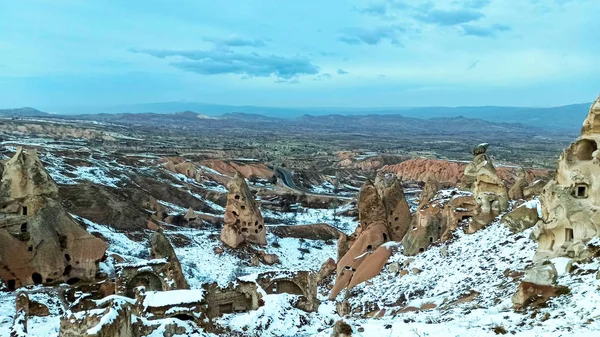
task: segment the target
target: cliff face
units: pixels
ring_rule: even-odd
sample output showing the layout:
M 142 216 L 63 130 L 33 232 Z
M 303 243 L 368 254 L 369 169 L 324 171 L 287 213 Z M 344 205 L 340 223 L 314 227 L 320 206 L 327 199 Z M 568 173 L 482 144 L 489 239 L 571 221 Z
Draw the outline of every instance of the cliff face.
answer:
M 381 168 L 380 171 L 394 173 L 402 180 L 423 181 L 433 180 L 445 185 L 454 186 L 458 184 L 463 177 L 465 169 L 468 163 L 454 162 L 443 160 L 420 158 L 415 159 L 411 159 L 395 165 L 387 165 Z M 497 175 L 503 180 L 512 185 L 519 174 L 519 168 L 514 167 L 496 167 Z M 537 178 L 544 177 L 549 175 L 549 171 L 542 169 L 526 169 L 526 177 L 529 181 L 533 181 Z

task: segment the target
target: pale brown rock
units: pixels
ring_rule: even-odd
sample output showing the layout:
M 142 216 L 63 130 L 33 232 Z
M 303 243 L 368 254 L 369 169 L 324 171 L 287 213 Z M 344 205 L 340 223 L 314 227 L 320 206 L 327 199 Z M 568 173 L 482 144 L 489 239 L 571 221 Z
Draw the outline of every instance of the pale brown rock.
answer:
M 386 247 L 386 244 L 376 249 L 373 253 L 368 255 L 365 259 L 364 262 L 359 265 L 352 278 L 348 286 L 349 289 L 378 275 L 384 267 L 392 252 L 391 248 Z
M 230 247 L 235 248 L 245 241 L 261 245 L 266 245 L 266 231 L 263 218 L 257 204 L 244 179 L 240 174 L 237 174 L 227 185 L 229 191 L 224 219 L 225 224 L 221 233 L 221 240 Z
M 334 273 L 336 269 L 336 265 L 335 261 L 331 258 L 330 258 L 325 262 L 324 262 L 319 271 L 318 278 L 318 282 L 322 281 L 323 280 L 330 275 Z
M 547 257 L 566 256 L 574 258 L 584 258 L 590 254 L 585 242 L 600 234 L 600 173 L 598 143 L 600 139 L 600 127 L 598 123 L 600 104 L 600 98 L 594 102 L 584 123 L 581 136 L 562 153 L 559 159 L 555 178 L 545 185 L 540 198 L 542 205 L 542 220 L 534 228 L 533 235 L 538 241 L 538 247 L 535 257 L 536 261 Z
M 375 186 L 378 192 L 379 197 L 383 203 L 386 214 L 388 227 L 388 231 L 390 235 L 390 240 L 395 241 L 401 241 L 408 230 L 412 217 L 410 211 L 400 180 L 394 177 L 387 178 L 381 174 L 378 174 L 375 182 Z
M 0 267 L 0 277 L 10 290 L 24 285 L 83 279 L 88 280 L 95 278 L 98 265 L 108 246 L 105 242 L 90 234 L 71 218 L 63 208 L 58 197 L 58 187 L 43 168 L 35 150 L 26 151 L 19 147 L 15 155 L 3 165 L 2 181 L 0 185 Z
M 525 206 L 521 206 L 506 214 L 502 218 L 502 223 L 510 229 L 514 233 L 518 233 L 523 231 L 534 226 L 539 220 L 537 208 L 529 208 Z
M 435 199 L 425 204 L 421 204 L 414 215 L 411 227 L 402 241 L 405 255 L 415 255 L 426 250 L 431 245 L 437 242 L 444 242 L 452 238 L 453 233 L 461 222 L 466 221 L 471 221 L 478 211 L 478 206 L 473 196 L 465 193 L 456 191 L 456 195 L 451 196 L 449 199 Z
M 351 326 L 346 323 L 345 322 L 340 320 L 336 322 L 333 331 L 331 335 L 331 337 L 348 337 L 352 336 L 352 330 Z
M 515 182 L 511 187 L 508 192 L 508 195 L 511 200 L 518 200 L 525 199 L 524 194 L 524 190 L 529 184 L 528 180 L 527 179 L 525 171 L 521 168 L 522 169 L 519 169 L 517 178 Z
M 159 259 L 163 258 L 167 260 L 166 272 L 167 278 L 173 281 L 175 286 L 174 289 L 190 289 L 183 273 L 181 265 L 171 244 L 166 236 L 160 230 L 155 232 L 150 239 L 151 247 L 151 254 L 154 259 Z

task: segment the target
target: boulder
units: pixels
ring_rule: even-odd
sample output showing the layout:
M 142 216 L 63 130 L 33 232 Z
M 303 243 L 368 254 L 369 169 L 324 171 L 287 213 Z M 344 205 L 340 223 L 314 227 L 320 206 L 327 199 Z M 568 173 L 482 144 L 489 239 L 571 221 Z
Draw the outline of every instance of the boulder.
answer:
M 552 285 L 556 283 L 558 277 L 558 273 L 553 263 L 547 261 L 543 264 L 538 265 L 526 271 L 523 281 L 531 283 L 538 285 Z
M 341 320 L 340 320 L 335 323 L 331 337 L 348 337 L 352 336 L 352 331 L 353 333 L 351 326 Z
M 543 306 L 546 302 L 552 298 L 569 293 L 569 288 L 565 286 L 541 285 L 523 281 L 519 286 L 516 292 L 511 299 L 514 307 L 517 311 L 528 307 L 533 308 Z
M 318 282 L 322 281 L 330 275 L 334 273 L 336 269 L 336 265 L 335 261 L 331 258 L 329 258 L 321 267 L 319 271 L 318 278 Z
M 508 227 L 511 232 L 515 233 L 519 233 L 527 229 L 532 227 L 539 221 L 538 212 L 536 208 L 530 208 L 525 204 L 504 215 L 501 220 L 504 225 Z

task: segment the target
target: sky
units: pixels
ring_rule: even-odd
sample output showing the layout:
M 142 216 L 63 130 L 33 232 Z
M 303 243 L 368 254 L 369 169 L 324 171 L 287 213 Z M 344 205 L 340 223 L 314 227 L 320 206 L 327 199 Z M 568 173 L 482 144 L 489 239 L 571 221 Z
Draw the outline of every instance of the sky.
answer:
M 600 92 L 600 0 L 381 0 L 377 1 L 345 0 L 126 0 L 67 0 L 0 0 L 0 107 L 31 106 L 48 110 L 126 104 L 177 101 L 286 107 L 394 107 L 417 106 L 554 106 L 593 101 Z

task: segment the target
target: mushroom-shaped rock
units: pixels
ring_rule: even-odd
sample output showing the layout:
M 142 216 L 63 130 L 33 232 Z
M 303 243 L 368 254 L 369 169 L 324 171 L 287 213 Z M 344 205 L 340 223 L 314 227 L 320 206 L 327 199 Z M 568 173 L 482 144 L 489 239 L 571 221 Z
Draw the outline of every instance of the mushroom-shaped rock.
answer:
M 235 176 L 227 185 L 229 191 L 224 219 L 225 224 L 221 233 L 221 240 L 230 247 L 235 248 L 244 241 L 261 245 L 266 245 L 266 230 L 264 226 L 264 221 L 259 208 L 244 178 L 241 174 L 237 173 Z
M 88 280 L 95 278 L 98 265 L 108 246 L 105 242 L 89 233 L 71 218 L 63 208 L 58 197 L 58 187 L 44 169 L 35 151 L 18 148 L 15 156 L 5 163 L 0 186 L 0 246 L 0 277 L 10 290 L 25 285 L 52 282 L 59 280 L 79 279 Z

